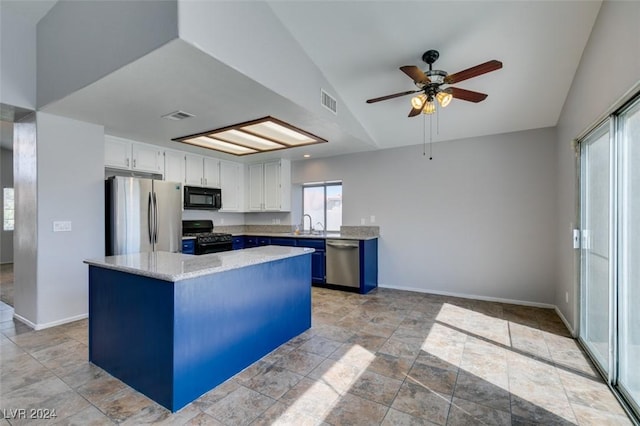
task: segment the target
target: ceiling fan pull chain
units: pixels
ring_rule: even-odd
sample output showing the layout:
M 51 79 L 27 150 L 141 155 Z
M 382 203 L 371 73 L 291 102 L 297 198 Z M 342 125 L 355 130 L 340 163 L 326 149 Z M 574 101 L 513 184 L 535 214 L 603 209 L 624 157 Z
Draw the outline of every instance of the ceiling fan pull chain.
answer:
M 430 115 L 430 156 L 429 160 L 431 160 L 433 159 L 432 154 L 432 148 L 433 144 L 432 137 L 432 115 Z
M 423 156 L 426 156 L 426 116 L 423 114 L 422 113 L 423 119 Z

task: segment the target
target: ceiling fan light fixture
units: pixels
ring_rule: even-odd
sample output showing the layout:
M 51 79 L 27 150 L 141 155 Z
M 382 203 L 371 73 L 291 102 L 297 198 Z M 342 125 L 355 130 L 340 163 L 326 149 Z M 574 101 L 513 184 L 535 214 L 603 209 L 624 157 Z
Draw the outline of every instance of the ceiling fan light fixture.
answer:
M 436 94 L 436 98 L 440 105 L 440 106 L 444 108 L 444 107 L 448 106 L 453 98 L 453 96 L 449 93 L 442 91 Z
M 435 112 L 436 108 L 435 103 L 431 101 L 428 101 L 424 106 L 424 107 L 422 110 L 423 114 L 428 114 L 426 115 L 432 114 Z
M 413 108 L 417 109 L 421 109 L 424 105 L 424 104 L 427 99 L 426 95 L 423 92 L 422 94 L 415 96 L 411 99 L 411 104 Z

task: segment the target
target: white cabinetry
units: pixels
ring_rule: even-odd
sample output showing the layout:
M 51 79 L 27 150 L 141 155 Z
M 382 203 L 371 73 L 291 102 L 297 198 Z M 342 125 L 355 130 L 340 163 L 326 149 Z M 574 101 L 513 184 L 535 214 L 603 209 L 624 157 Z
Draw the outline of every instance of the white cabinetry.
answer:
M 126 169 L 130 169 L 131 165 L 131 150 L 132 142 L 127 140 L 105 135 L 105 166 L 109 167 L 113 167 Z
M 204 170 L 203 174 L 204 182 L 204 186 L 216 188 L 220 188 L 220 160 L 216 159 L 217 158 L 204 157 Z
M 184 184 L 185 180 L 185 152 L 166 150 L 164 153 L 164 161 L 165 169 L 164 180 L 172 182 L 179 182 Z
M 123 169 L 141 171 L 155 173 L 163 173 L 164 164 L 163 160 L 162 151 L 159 147 L 112 136 L 105 135 L 105 166 Z
M 220 185 L 222 197 L 222 207 L 219 212 L 244 212 L 244 165 L 239 163 L 224 161 L 220 161 Z
M 185 154 L 185 185 L 196 186 L 201 186 L 218 188 L 220 185 L 220 177 L 219 160 L 214 158 L 189 154 Z
M 249 165 L 248 170 L 248 211 L 290 211 L 291 197 L 291 172 L 289 160 L 282 159 L 277 161 L 254 164 Z

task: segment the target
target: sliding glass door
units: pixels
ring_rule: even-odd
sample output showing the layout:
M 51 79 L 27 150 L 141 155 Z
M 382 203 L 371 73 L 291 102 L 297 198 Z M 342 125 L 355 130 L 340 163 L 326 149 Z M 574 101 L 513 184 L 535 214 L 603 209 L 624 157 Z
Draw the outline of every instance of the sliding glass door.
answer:
M 620 164 L 619 219 L 619 334 L 619 375 L 618 384 L 627 397 L 635 402 L 637 410 L 640 400 L 640 101 L 619 115 Z
M 605 374 L 609 383 L 626 399 L 632 409 L 640 415 L 640 139 L 640 99 L 636 99 L 612 116 L 603 124 L 581 140 L 581 174 L 580 178 L 581 198 L 581 312 L 580 339 L 592 357 Z
M 610 264 L 611 254 L 610 233 L 611 175 L 611 155 L 609 123 L 607 121 L 581 142 L 581 192 L 582 244 L 581 257 L 582 305 L 581 338 L 603 371 L 608 374 L 610 370 L 611 322 L 612 281 L 610 277 L 612 269 Z

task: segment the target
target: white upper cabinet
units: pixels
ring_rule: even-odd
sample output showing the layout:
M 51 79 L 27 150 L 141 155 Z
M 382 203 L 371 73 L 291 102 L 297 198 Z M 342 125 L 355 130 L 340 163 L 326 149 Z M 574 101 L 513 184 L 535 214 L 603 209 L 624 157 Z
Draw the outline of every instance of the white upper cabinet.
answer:
M 220 160 L 214 158 L 208 157 L 204 157 L 204 170 L 203 174 L 204 180 L 204 186 L 209 187 L 216 188 L 220 188 Z
M 189 154 L 185 154 L 185 185 L 196 186 L 204 186 L 204 165 L 202 156 Z
M 126 169 L 130 169 L 131 165 L 131 157 L 132 153 L 131 150 L 132 142 L 128 140 L 105 135 L 105 166 Z
M 185 152 L 166 150 L 164 153 L 164 161 L 165 169 L 164 180 L 172 182 L 179 182 L 184 184 L 185 180 Z
M 291 175 L 290 160 L 281 159 L 277 161 L 261 163 L 249 165 L 248 172 L 248 211 L 290 211 L 291 207 Z
M 132 169 L 135 170 L 152 172 L 157 173 L 163 173 L 164 162 L 163 159 L 163 152 L 158 146 L 136 143 L 132 143 Z
M 220 184 L 222 199 L 222 207 L 219 212 L 244 212 L 244 164 L 220 160 Z
M 210 157 L 204 157 L 199 155 L 189 154 L 185 154 L 185 185 L 218 188 L 220 187 L 220 160 Z
M 260 164 L 252 164 L 248 166 L 248 211 L 264 211 L 264 166 L 261 162 Z
M 109 167 L 163 174 L 164 163 L 161 149 L 157 146 L 140 143 L 108 135 L 105 135 L 105 166 Z

